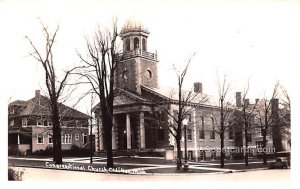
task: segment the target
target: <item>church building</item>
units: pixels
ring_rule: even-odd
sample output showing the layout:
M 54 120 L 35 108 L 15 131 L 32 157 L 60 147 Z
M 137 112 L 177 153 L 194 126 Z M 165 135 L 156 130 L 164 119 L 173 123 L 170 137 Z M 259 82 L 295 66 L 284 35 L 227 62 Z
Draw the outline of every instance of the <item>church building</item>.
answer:
M 169 114 L 165 113 L 158 102 L 166 102 L 168 105 L 168 111 L 175 115 L 178 110 L 178 89 L 174 88 L 159 88 L 158 82 L 159 78 L 158 73 L 158 59 L 156 53 L 149 52 L 147 46 L 150 33 L 139 21 L 132 19 L 128 19 L 123 27 L 120 34 L 123 44 L 123 52 L 119 55 L 120 59 L 117 64 L 115 76 L 115 87 L 118 94 L 114 99 L 114 120 L 112 138 L 112 148 L 116 154 L 157 154 L 164 155 L 166 145 L 173 145 L 176 154 L 176 146 L 175 139 L 168 130 L 167 124 L 174 124 Z M 188 103 L 193 109 L 188 117 L 187 138 L 187 146 L 189 159 L 200 160 L 212 160 L 217 158 L 221 154 L 216 150 L 206 151 L 205 146 L 212 147 L 220 147 L 220 138 L 217 132 L 217 120 L 216 113 L 218 110 L 218 100 L 208 95 L 202 94 L 202 83 L 196 82 L 194 85 L 194 93 L 199 93 L 200 98 L 205 97 L 208 99 L 199 105 L 197 101 Z M 100 152 L 105 151 L 105 147 L 102 132 L 101 116 L 99 118 L 99 106 L 95 106 L 94 110 L 99 128 L 98 134 L 95 133 L 96 139 L 96 151 Z M 225 135 L 225 146 L 232 147 L 239 145 L 240 141 L 234 140 L 235 136 L 233 130 L 229 130 Z M 225 155 L 229 157 L 233 155 L 228 152 Z M 182 139 L 182 152 L 184 145 Z

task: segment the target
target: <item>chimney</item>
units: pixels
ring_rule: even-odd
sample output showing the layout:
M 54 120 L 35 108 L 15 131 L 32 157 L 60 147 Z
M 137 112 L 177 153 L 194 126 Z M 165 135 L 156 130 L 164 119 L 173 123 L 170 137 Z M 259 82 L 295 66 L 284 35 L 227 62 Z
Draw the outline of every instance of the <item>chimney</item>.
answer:
M 277 114 L 279 109 L 279 99 L 273 99 L 272 98 L 271 103 L 272 114 Z
M 249 99 L 245 99 L 244 103 L 245 105 L 246 108 L 249 104 Z
M 257 97 L 255 100 L 256 105 L 258 103 L 259 99 Z
M 35 93 L 35 97 L 40 97 L 40 90 L 36 90 Z
M 241 103 L 241 92 L 236 92 L 236 105 L 237 107 L 241 107 L 242 106 Z
M 38 103 L 40 106 L 40 90 L 36 90 L 35 93 L 35 97 L 38 98 Z
M 202 93 L 202 83 L 200 82 L 195 82 L 194 85 L 194 92 L 197 93 Z

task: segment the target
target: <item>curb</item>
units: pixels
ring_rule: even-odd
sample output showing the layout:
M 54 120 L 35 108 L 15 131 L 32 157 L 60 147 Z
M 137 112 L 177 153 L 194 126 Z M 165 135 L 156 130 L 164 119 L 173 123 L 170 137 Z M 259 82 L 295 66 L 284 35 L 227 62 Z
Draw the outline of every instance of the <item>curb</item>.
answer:
M 121 173 L 115 172 L 101 172 L 93 171 L 79 170 L 65 169 L 49 168 L 41 166 L 36 166 L 18 165 L 10 165 L 7 167 L 13 167 L 28 168 L 45 169 L 56 170 L 61 171 L 59 170 L 66 171 L 75 171 L 91 173 L 108 174 L 130 175 L 149 176 L 182 176 L 201 175 L 211 175 L 226 174 L 237 173 L 254 171 L 265 170 L 270 170 L 267 168 L 258 168 L 242 170 L 234 170 L 221 172 L 223 171 L 204 173 L 187 173 L 183 172 L 175 173 L 147 173 L 139 174 L 129 173 L 125 173 L 119 172 Z

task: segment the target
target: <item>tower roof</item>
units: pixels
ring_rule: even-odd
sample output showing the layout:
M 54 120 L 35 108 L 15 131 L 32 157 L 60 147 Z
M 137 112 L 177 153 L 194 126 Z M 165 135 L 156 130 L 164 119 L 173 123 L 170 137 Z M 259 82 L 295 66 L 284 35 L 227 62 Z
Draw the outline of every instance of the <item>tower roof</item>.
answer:
M 129 32 L 142 32 L 146 34 L 149 34 L 149 31 L 148 30 L 143 24 L 140 20 L 135 17 L 131 17 L 126 20 L 121 32 L 121 35 Z
M 138 19 L 135 17 L 131 17 L 129 18 L 125 21 L 125 25 L 124 23 L 123 29 L 138 29 L 147 30 L 144 26 L 142 22 Z

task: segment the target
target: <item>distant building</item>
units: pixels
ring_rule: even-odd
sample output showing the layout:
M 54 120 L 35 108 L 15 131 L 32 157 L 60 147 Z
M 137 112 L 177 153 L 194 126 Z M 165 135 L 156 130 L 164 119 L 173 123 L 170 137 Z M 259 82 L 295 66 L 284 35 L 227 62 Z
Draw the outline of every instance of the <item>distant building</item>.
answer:
M 8 145 L 10 151 L 18 150 L 20 152 L 26 154 L 35 152 L 39 150 L 44 150 L 48 147 L 52 147 L 53 143 L 51 114 L 49 107 L 49 98 L 41 95 L 38 89 L 32 99 L 25 101 L 18 100 L 10 103 L 8 109 L 9 113 L 8 118 Z M 81 148 L 85 147 L 88 141 L 88 124 L 89 116 L 65 105 L 59 104 L 61 127 L 61 133 L 62 149 L 70 149 L 73 144 Z

